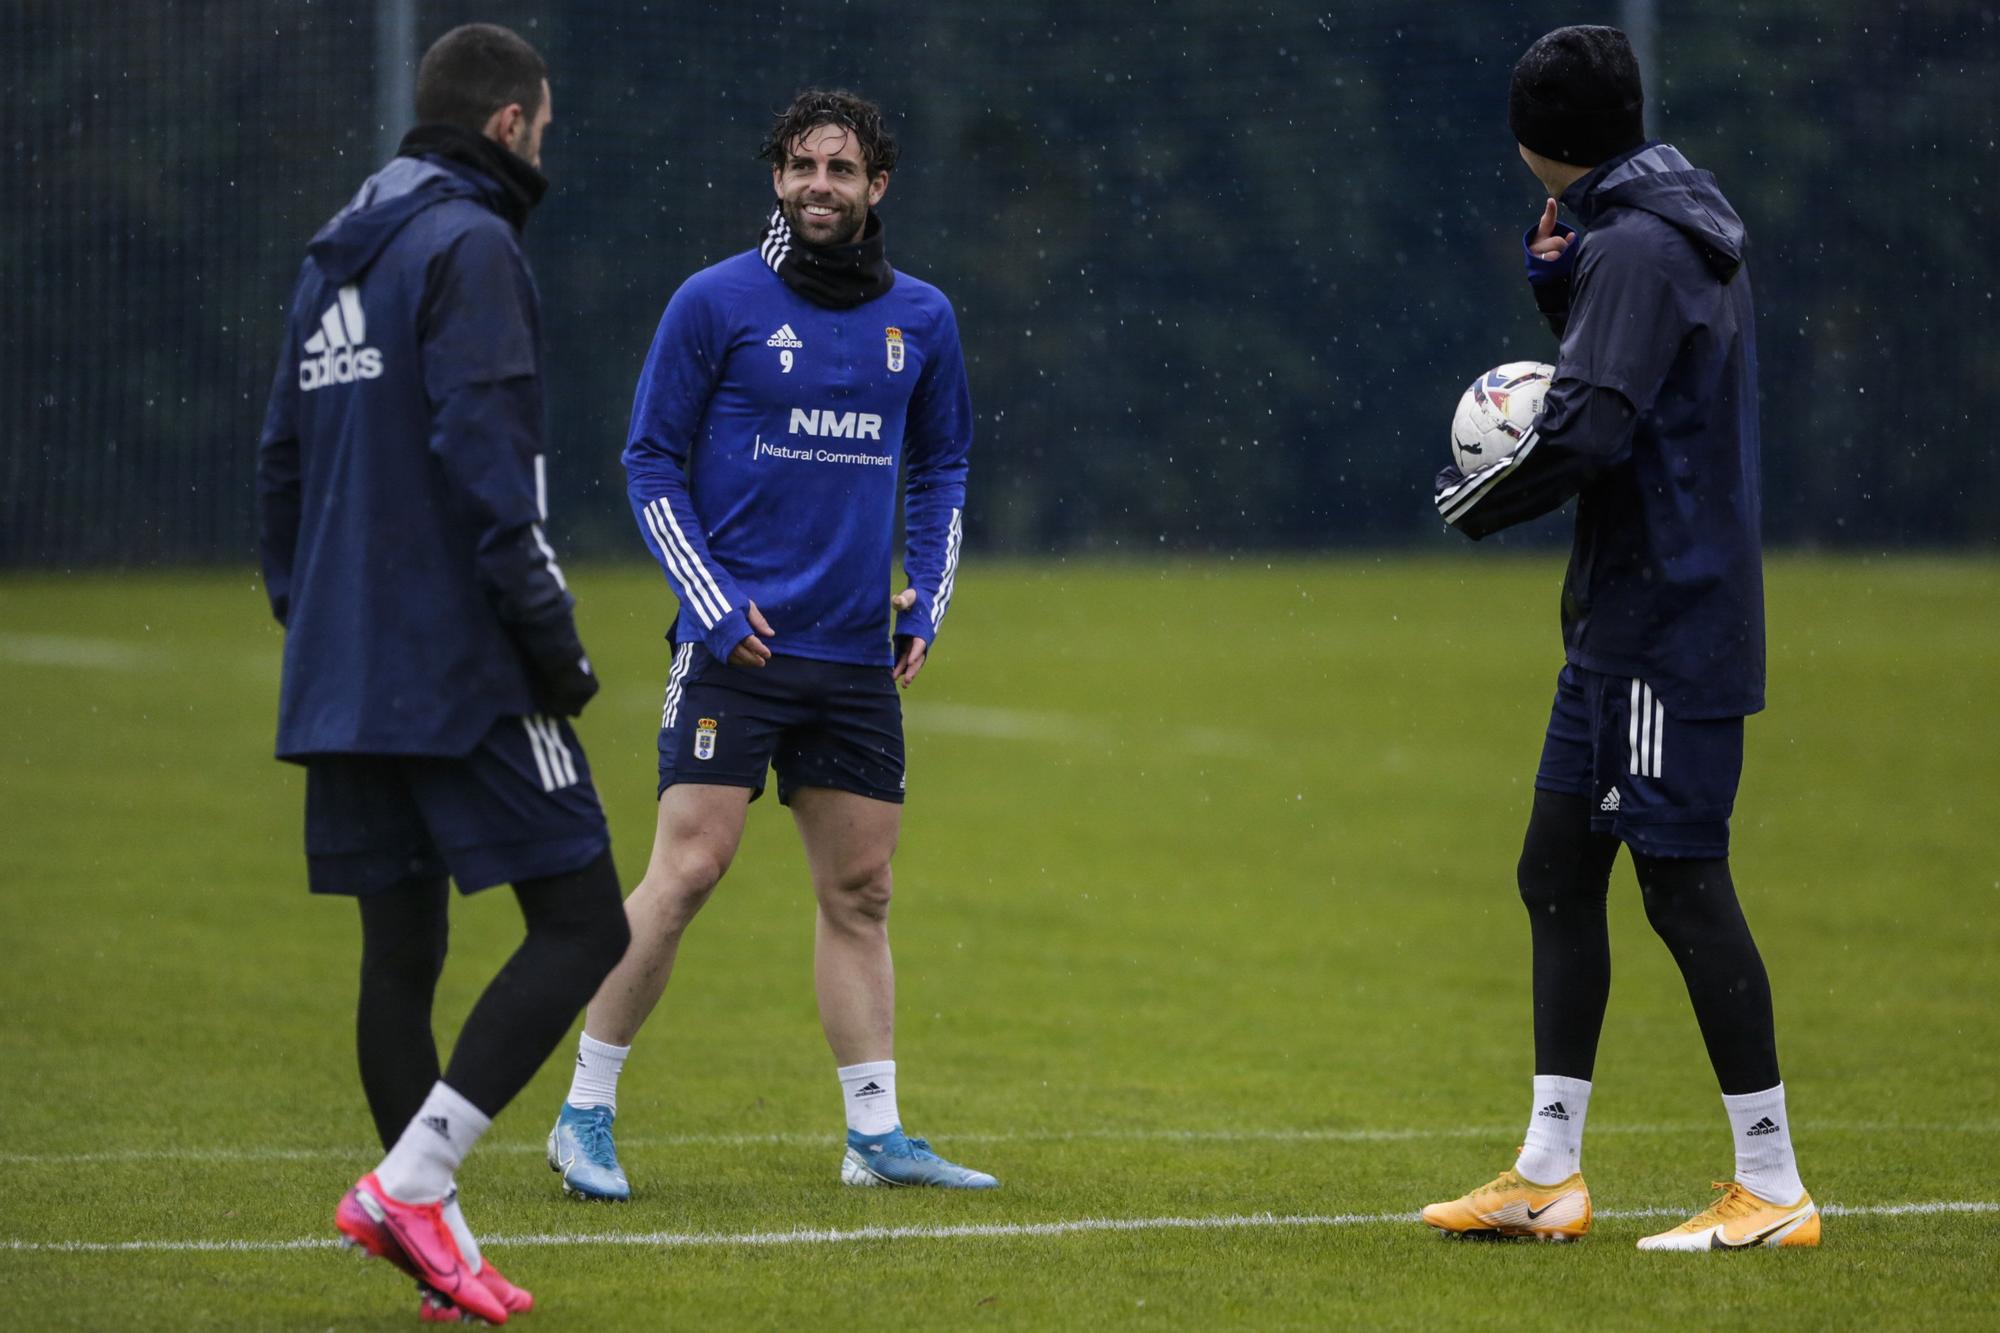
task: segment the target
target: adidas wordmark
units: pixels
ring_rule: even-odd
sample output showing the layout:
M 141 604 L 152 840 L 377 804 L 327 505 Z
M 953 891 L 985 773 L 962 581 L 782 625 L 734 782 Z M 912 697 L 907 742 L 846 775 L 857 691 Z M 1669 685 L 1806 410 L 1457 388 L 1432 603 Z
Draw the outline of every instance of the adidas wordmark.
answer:
M 300 389 L 306 391 L 378 378 L 384 371 L 380 350 L 365 346 L 365 321 L 357 285 L 350 284 L 339 289 L 336 302 L 321 314 L 319 331 L 305 341 L 299 369 Z

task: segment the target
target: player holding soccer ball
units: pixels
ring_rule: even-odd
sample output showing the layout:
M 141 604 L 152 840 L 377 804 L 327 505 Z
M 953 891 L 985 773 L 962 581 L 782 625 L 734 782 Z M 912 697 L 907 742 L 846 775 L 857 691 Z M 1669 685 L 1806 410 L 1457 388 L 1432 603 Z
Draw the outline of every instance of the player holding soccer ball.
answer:
M 1680 1226 L 1638 1242 L 1646 1251 L 1817 1245 L 1821 1221 L 1794 1162 L 1765 969 L 1739 907 L 1727 863 L 1729 824 L 1743 757 L 1743 719 L 1765 703 L 1756 365 L 1743 225 L 1712 179 L 1669 145 L 1644 141 L 1639 69 L 1625 34 L 1607 27 L 1564 27 L 1534 42 L 1513 71 L 1509 120 L 1522 157 L 1552 196 L 1525 240 L 1531 289 L 1562 342 L 1542 412 L 1511 454 L 1468 474 L 1451 465 L 1438 476 L 1436 505 L 1448 522 L 1475 539 L 1579 499 L 1562 607 L 1565 652 L 1517 877 L 1531 921 L 1536 1074 L 1526 1140 L 1512 1169 L 1463 1198 L 1425 1208 L 1423 1220 L 1442 1231 L 1574 1239 L 1589 1230 L 1592 1207 L 1579 1167 L 1594 1061 L 1610 980 L 1606 906 L 1609 874 L 1621 842 L 1630 850 L 1649 919 L 1680 965 L 1735 1136 L 1736 1174 L 1712 1206 Z M 1580 228 L 1557 226 L 1558 198 Z
M 887 925 L 904 790 L 904 747 L 897 687 L 915 682 L 951 601 L 959 555 L 972 416 L 955 316 L 939 290 L 889 266 L 878 213 L 898 153 L 877 106 L 846 93 L 806 91 L 778 119 L 764 149 L 777 199 L 760 246 L 689 277 L 669 302 L 639 380 L 624 458 L 635 519 L 681 602 L 659 736 L 659 808 L 650 866 L 626 904 L 634 943 L 589 1005 L 572 1086 L 549 1137 L 549 1162 L 571 1195 L 621 1201 L 631 1193 L 611 1138 L 618 1077 L 637 1033 L 662 996 L 683 934 L 727 870 L 771 768 L 803 842 L 817 900 L 814 974 L 822 1026 L 835 1056 L 848 1130 L 840 1177 L 847 1184 L 993 1188 L 995 1178 L 945 1161 L 901 1127 L 893 1052 L 894 980 Z M 903 465 L 907 587 L 890 598 L 898 464 Z

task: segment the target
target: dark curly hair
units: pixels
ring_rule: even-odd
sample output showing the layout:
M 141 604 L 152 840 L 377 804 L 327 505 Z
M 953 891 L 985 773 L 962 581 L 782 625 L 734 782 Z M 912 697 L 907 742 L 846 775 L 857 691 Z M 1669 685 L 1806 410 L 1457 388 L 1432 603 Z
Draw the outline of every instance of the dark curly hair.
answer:
M 794 141 L 821 125 L 837 125 L 852 132 L 857 138 L 867 176 L 871 177 L 895 169 L 899 153 L 898 144 L 885 127 L 879 106 L 855 94 L 840 90 L 807 89 L 799 93 L 788 108 L 777 114 L 765 142 L 760 147 L 756 156 L 782 170 Z

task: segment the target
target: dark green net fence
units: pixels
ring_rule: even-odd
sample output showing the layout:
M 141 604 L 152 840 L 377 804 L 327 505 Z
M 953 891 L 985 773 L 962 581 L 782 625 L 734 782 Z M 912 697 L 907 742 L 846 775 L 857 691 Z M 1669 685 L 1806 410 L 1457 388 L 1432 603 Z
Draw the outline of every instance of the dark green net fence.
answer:
M 572 551 L 635 555 L 617 462 L 633 381 L 663 304 L 681 277 L 752 243 L 770 192 L 753 153 L 770 112 L 806 83 L 853 86 L 890 109 L 906 150 L 885 209 L 892 262 L 941 285 L 959 307 L 978 416 L 970 539 L 986 551 L 1294 549 L 1439 541 L 1427 491 L 1458 389 L 1485 365 L 1551 350 L 1519 281 L 1517 236 L 1540 202 L 1503 126 L 1506 76 L 1519 50 L 1555 21 L 1617 21 L 1635 7 L 1485 4 L 933 3 L 465 5 L 414 0 L 407 44 L 373 4 L 24 2 L 0 11 L 10 195 L 0 246 L 6 379 L 0 393 L 0 565 L 242 561 L 252 552 L 254 444 L 290 282 L 306 238 L 380 160 L 384 40 L 406 60 L 451 24 L 480 17 L 514 25 L 550 58 L 557 116 L 544 161 L 556 186 L 527 233 L 548 312 L 556 526 Z M 1992 546 L 1999 400 L 2000 21 L 1991 5 L 1759 3 L 1663 3 L 1652 45 L 1654 131 L 1718 174 L 1750 226 L 1764 377 L 1767 530 L 1790 544 Z

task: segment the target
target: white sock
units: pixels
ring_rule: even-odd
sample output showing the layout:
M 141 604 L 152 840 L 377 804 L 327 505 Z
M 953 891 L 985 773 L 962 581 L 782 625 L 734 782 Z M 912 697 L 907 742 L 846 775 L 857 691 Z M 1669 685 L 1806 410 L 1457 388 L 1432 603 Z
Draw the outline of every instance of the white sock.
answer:
M 423 1104 L 376 1171 L 379 1182 L 392 1198 L 403 1203 L 423 1204 L 441 1202 L 450 1189 L 455 1171 L 492 1122 L 464 1097 L 441 1080 L 435 1084 Z
M 483 1267 L 483 1259 L 476 1240 L 464 1218 L 460 1208 L 456 1186 L 454 1181 L 443 1201 L 442 1215 L 453 1235 L 461 1255 L 471 1272 L 477 1274 Z
M 889 1060 L 839 1067 L 836 1072 L 841 1082 L 848 1129 L 865 1135 L 879 1135 L 895 1128 L 900 1122 L 896 1096 L 895 1061 Z
M 1557 1185 L 1580 1170 L 1581 1145 L 1592 1084 L 1587 1080 L 1538 1074 L 1533 1077 L 1533 1104 L 1524 1143 L 1515 1163 L 1515 1172 L 1534 1184 Z
M 596 1040 L 586 1032 L 580 1035 L 579 1050 L 571 1087 L 566 1100 L 568 1104 L 580 1108 L 602 1106 L 616 1113 L 616 1083 L 632 1047 L 613 1045 Z
M 1781 1206 L 1789 1206 L 1805 1194 L 1790 1141 L 1783 1083 L 1762 1092 L 1722 1096 L 1734 1136 L 1736 1162 L 1735 1180 L 1762 1200 Z

